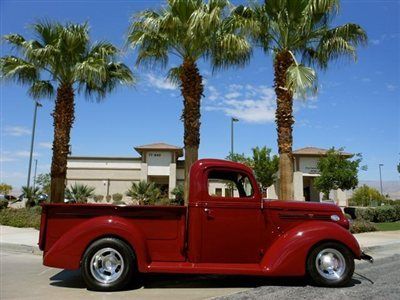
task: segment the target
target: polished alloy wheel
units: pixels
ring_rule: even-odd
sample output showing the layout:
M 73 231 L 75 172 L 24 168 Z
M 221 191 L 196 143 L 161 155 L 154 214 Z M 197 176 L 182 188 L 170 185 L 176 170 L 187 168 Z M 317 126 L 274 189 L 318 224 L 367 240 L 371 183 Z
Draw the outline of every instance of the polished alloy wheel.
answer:
M 316 257 L 315 264 L 316 264 L 316 268 L 319 274 L 323 277 L 329 280 L 334 280 L 334 281 L 342 279 L 344 273 L 346 268 L 346 264 L 344 256 L 337 250 L 332 248 L 327 248 L 320 251 Z
M 112 248 L 108 247 L 101 249 L 94 254 L 91 260 L 90 267 L 90 271 L 94 278 L 98 281 L 104 284 L 114 283 L 121 275 L 124 269 L 124 261 L 121 254 L 116 250 Z

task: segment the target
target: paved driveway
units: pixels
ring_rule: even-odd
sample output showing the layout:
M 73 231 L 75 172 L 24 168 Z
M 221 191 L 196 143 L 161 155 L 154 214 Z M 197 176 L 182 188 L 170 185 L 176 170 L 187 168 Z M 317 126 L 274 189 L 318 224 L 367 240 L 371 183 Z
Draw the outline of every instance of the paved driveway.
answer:
M 356 270 L 351 286 L 339 289 L 328 289 L 309 286 L 306 281 L 298 278 L 291 278 L 270 279 L 266 278 L 237 276 L 233 277 L 223 276 L 189 276 L 185 275 L 167 276 L 148 276 L 144 278 L 140 288 L 125 291 L 109 293 L 88 291 L 81 280 L 79 272 L 54 269 L 42 266 L 40 256 L 36 255 L 10 252 L 5 250 L 0 253 L 1 264 L 0 277 L 0 299 L 92 299 L 186 299 L 206 299 L 216 297 L 222 297 L 228 299 L 271 299 L 284 299 L 288 298 L 299 299 L 399 299 L 400 291 L 400 254 L 400 248 L 392 248 L 384 251 L 382 249 L 372 255 L 378 258 L 375 264 L 357 263 Z

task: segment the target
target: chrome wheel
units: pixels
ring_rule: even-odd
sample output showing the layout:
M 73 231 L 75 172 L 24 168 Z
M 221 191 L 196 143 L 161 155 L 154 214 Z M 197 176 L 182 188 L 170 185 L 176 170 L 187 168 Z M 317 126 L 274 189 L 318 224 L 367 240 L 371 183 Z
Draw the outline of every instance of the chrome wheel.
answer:
M 98 281 L 104 284 L 114 283 L 121 275 L 124 269 L 124 261 L 122 255 L 116 250 L 112 248 L 106 247 L 101 249 L 94 254 L 91 260 L 90 267 L 90 271 L 94 278 Z
M 316 257 L 315 263 L 317 271 L 320 275 L 326 279 L 336 281 L 341 280 L 346 268 L 346 262 L 344 257 L 341 252 L 335 249 L 331 248 L 327 248 L 320 251 Z

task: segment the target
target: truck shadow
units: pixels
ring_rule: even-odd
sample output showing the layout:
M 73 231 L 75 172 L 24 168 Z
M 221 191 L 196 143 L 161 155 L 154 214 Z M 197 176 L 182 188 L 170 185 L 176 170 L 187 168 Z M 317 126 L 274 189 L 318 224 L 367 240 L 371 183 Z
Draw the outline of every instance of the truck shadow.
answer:
M 209 275 L 167 274 L 143 274 L 136 283 L 131 285 L 128 289 L 133 290 L 141 288 L 147 289 L 190 288 L 253 288 L 263 286 L 301 287 L 311 284 L 305 277 L 284 277 L 276 278 L 255 276 Z M 63 270 L 50 278 L 50 285 L 54 286 L 79 289 L 85 289 L 86 287 L 79 270 L 73 271 Z M 351 287 L 362 283 L 360 280 L 353 278 L 348 287 Z

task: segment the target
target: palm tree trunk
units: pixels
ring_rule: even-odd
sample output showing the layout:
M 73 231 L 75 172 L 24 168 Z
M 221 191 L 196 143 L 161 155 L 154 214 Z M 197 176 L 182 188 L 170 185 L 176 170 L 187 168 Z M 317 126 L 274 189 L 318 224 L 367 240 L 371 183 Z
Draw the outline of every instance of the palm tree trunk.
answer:
M 292 131 L 294 122 L 293 115 L 293 93 L 286 88 L 286 73 L 293 61 L 291 54 L 287 51 L 283 51 L 276 55 L 274 63 L 274 80 L 275 84 L 274 86 L 277 98 L 276 120 L 278 136 L 279 162 L 279 191 L 278 196 L 280 200 L 288 200 L 293 199 L 293 165 L 292 148 L 293 140 Z
M 184 194 L 185 204 L 188 204 L 189 194 L 189 172 L 192 165 L 198 158 L 198 152 L 200 141 L 200 119 L 201 115 L 200 110 L 200 103 L 203 92 L 202 76 L 200 74 L 196 64 L 191 58 L 185 58 L 182 66 L 182 70 L 180 74 L 181 86 L 181 91 L 183 98 L 184 106 L 181 118 L 184 123 L 184 137 L 185 159 L 185 171 Z
M 67 164 L 67 159 L 69 151 L 70 133 L 74 120 L 74 94 L 73 87 L 68 84 L 61 84 L 57 90 L 57 95 L 54 112 L 53 113 L 54 136 L 53 145 L 53 152 L 51 170 L 51 196 L 50 198 L 51 202 L 64 202 L 64 198 Z

